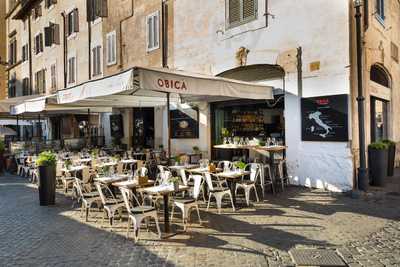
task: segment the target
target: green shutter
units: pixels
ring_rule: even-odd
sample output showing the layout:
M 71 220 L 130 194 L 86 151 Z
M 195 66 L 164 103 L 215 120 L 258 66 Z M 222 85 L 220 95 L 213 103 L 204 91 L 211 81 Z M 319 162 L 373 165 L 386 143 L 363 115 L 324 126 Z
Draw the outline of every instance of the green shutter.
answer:
M 243 2 L 243 20 L 245 21 L 249 19 L 255 18 L 256 16 L 256 0 L 242 0 Z

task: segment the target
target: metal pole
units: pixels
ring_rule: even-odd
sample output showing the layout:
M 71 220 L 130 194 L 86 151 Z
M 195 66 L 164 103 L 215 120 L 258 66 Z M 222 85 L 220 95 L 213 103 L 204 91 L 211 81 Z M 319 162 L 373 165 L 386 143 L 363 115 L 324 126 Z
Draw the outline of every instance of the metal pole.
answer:
M 20 137 L 19 122 L 19 116 L 18 115 L 16 116 L 17 128 L 16 126 L 17 130 L 17 140 L 18 142 Z
M 363 95 L 363 91 L 362 56 L 362 44 L 361 21 L 362 16 L 361 13 L 361 8 L 362 4 L 361 1 L 354 1 L 356 12 L 355 16 L 356 22 L 356 34 L 357 74 L 358 95 L 357 99 L 358 105 L 358 111 L 359 133 L 359 149 L 360 165 L 358 171 L 358 178 L 357 185 L 358 189 L 363 190 L 367 190 L 369 182 L 367 169 L 366 164 L 365 138 L 365 123 L 364 119 L 365 115 L 364 106 L 365 99 Z
M 171 140 L 170 117 L 170 94 L 171 93 L 167 92 L 167 119 L 168 137 L 168 157 L 170 160 L 171 156 Z
M 90 147 L 91 145 L 91 135 L 90 120 L 90 109 L 88 109 L 88 127 L 87 125 L 88 131 L 88 141 Z

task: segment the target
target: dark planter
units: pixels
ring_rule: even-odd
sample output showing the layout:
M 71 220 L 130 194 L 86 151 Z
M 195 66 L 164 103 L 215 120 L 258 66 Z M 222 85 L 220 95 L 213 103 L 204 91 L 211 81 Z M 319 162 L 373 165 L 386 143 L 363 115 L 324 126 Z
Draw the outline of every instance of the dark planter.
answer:
M 394 174 L 395 155 L 396 153 L 396 145 L 394 144 L 392 145 L 390 145 L 388 151 L 388 170 L 387 175 L 389 176 L 393 176 Z
M 369 148 L 368 150 L 369 154 L 369 167 L 370 171 L 371 183 L 374 186 L 384 186 L 386 177 L 387 177 L 388 167 L 388 150 L 386 149 L 379 149 L 381 150 Z
M 56 178 L 56 167 L 54 166 L 39 166 L 39 201 L 41 206 L 55 205 Z

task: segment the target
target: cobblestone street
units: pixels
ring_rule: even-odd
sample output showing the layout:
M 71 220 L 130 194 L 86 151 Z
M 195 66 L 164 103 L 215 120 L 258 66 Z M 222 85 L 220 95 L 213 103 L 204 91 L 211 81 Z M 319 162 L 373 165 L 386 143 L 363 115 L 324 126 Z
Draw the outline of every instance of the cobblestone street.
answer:
M 107 223 L 104 228 L 100 227 L 102 212 L 92 212 L 87 223 L 80 217 L 79 208 L 73 207 L 71 199 L 62 194 L 57 194 L 57 204 L 53 207 L 39 207 L 38 202 L 37 189 L 22 178 L 11 176 L 0 178 L 0 266 L 245 266 L 282 266 L 293 265 L 288 252 L 291 248 L 325 248 L 337 250 L 349 266 L 400 266 L 400 198 L 395 195 L 377 199 L 352 199 L 347 196 L 294 187 L 276 196 L 269 195 L 265 201 L 232 213 L 231 209 L 225 209 L 219 216 L 214 208 L 206 213 L 204 205 L 201 207 L 202 225 L 198 224 L 197 217 L 193 216 L 193 223 L 186 233 L 179 234 L 168 239 L 158 240 L 151 227 L 150 232 L 142 231 L 140 235 L 141 239 L 136 245 L 132 239 L 126 240 L 125 235 L 126 220 L 117 222 L 112 233 Z M 178 214 L 173 223 L 181 228 Z

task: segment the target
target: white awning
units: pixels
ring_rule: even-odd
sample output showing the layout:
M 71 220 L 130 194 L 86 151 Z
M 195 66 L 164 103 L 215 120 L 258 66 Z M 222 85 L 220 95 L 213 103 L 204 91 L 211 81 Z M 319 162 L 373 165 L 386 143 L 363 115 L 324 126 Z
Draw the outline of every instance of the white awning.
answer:
M 180 71 L 157 68 L 149 68 L 135 67 L 119 74 L 92 81 L 73 87 L 64 89 L 57 92 L 57 102 L 60 104 L 68 104 L 121 107 L 148 106 L 166 105 L 165 94 L 171 93 L 172 102 L 181 99 L 192 102 L 205 101 L 210 102 L 231 99 L 273 99 L 272 87 L 267 86 L 255 83 L 251 83 L 216 77 L 198 74 L 192 74 Z
M 0 101 L 0 113 L 10 113 L 10 111 L 11 107 L 19 104 L 22 103 L 27 100 L 33 99 L 38 97 L 40 95 L 31 95 L 27 96 L 23 96 L 10 98 Z
M 15 106 L 11 106 L 10 111 L 10 115 L 18 115 L 26 113 L 39 113 L 45 111 L 48 113 L 55 113 L 66 112 L 64 113 L 74 112 L 85 113 L 89 108 L 91 112 L 95 113 L 100 112 L 112 112 L 112 108 L 108 108 L 106 107 L 102 108 L 96 107 L 90 107 L 63 105 L 56 104 L 56 94 L 51 95 L 43 96 L 32 99 L 27 100 Z

